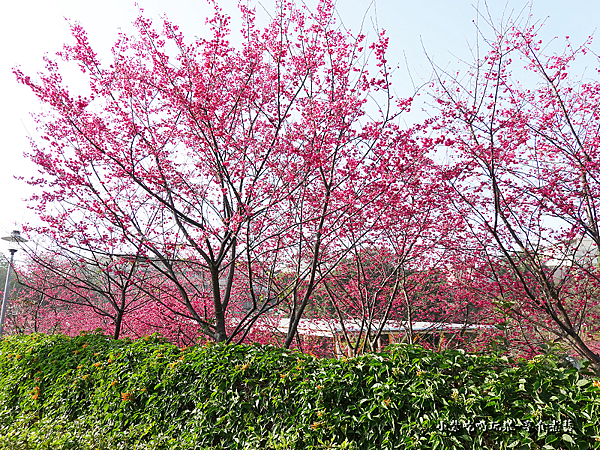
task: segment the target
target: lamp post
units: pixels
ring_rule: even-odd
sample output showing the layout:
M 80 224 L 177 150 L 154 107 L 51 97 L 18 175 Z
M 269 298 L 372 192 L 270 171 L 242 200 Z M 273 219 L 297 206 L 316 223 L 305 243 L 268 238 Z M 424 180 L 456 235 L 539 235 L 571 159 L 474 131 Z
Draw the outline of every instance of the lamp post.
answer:
M 13 265 L 14 255 L 17 251 L 16 245 L 12 244 L 9 248 L 9 251 L 11 255 L 6 277 L 5 287 L 3 295 L 2 305 L 0 317 L 0 339 L 2 338 L 7 307 L 8 299 L 8 295 L 10 286 L 11 270 Z M 20 231 L 14 230 L 10 236 L 0 238 L 3 240 L 8 241 L 11 243 L 24 243 L 28 240 L 20 236 Z

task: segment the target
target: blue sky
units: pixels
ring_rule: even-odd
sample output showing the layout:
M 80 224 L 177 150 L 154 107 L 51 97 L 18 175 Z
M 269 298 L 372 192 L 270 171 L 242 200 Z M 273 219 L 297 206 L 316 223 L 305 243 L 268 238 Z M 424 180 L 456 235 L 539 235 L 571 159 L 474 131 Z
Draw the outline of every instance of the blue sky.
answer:
M 32 177 L 37 175 L 36 168 L 22 156 L 29 148 L 28 135 L 35 136 L 35 126 L 29 115 L 30 111 L 39 112 L 41 107 L 28 89 L 14 82 L 12 67 L 19 65 L 26 72 L 33 75 L 43 67 L 42 57 L 46 53 L 55 54 L 70 37 L 65 17 L 79 21 L 88 32 L 92 44 L 101 56 L 108 58 L 110 48 L 120 29 L 126 32 L 131 31 L 131 24 L 139 12 L 134 1 L 116 0 L 105 0 L 94 2 L 87 0 L 31 0 L 26 2 L 3 2 L 0 11 L 0 154 L 0 234 L 4 236 L 25 222 L 35 222 L 35 217 L 26 207 L 25 200 L 32 192 L 23 181 L 15 180 L 14 176 Z M 458 68 L 458 59 L 463 58 L 469 59 L 469 43 L 474 43 L 476 34 L 473 21 L 477 16 L 476 10 L 486 11 L 486 3 L 468 0 L 380 0 L 374 3 L 358 0 L 337 0 L 337 10 L 347 28 L 357 31 L 364 19 L 364 29 L 372 34 L 374 24 L 387 31 L 390 41 L 389 61 L 400 66 L 393 81 L 400 95 L 411 95 L 413 90 L 406 66 L 410 68 L 413 81 L 418 85 L 429 78 L 430 67 L 422 47 L 439 66 Z M 546 22 L 540 37 L 546 40 L 569 35 L 573 43 L 580 43 L 589 35 L 594 33 L 600 17 L 600 2 L 591 0 L 571 1 L 538 0 L 531 5 L 534 18 Z M 186 36 L 202 35 L 205 31 L 205 18 L 211 14 L 211 8 L 206 0 L 139 0 L 138 4 L 145 9 L 145 15 L 156 20 L 163 13 L 180 26 Z M 489 0 L 487 4 L 492 18 L 498 23 L 512 12 L 517 13 L 527 6 L 526 2 Z M 221 7 L 235 17 L 236 1 L 221 1 Z M 256 3 L 260 15 L 272 5 L 272 1 Z M 598 41 L 591 46 L 600 54 Z M 588 70 L 588 76 L 597 76 L 594 70 Z M 314 5 L 316 1 L 310 0 L 308 6 Z

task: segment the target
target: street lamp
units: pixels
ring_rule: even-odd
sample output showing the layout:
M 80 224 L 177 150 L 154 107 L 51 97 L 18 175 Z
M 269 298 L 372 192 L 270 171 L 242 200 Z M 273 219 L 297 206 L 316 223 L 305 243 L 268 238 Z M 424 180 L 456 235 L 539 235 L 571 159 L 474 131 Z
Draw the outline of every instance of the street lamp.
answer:
M 10 286 L 11 271 L 13 264 L 14 255 L 17 251 L 15 243 L 24 243 L 28 240 L 20 236 L 20 231 L 14 230 L 10 236 L 0 238 L 11 243 L 9 250 L 11 256 L 10 263 L 7 269 L 6 281 L 5 286 L 0 317 L 0 338 L 2 337 L 8 300 L 8 294 Z

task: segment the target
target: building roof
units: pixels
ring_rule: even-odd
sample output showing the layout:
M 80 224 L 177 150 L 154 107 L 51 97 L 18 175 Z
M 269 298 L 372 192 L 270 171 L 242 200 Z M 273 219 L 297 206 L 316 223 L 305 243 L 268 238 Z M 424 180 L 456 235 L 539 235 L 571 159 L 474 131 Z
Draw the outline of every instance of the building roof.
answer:
M 336 334 L 342 333 L 342 326 L 340 322 L 331 320 L 302 318 L 298 326 L 298 333 L 303 335 L 333 337 Z M 452 331 L 490 329 L 492 325 L 468 324 L 418 321 L 412 323 L 412 330 L 415 332 L 435 332 Z M 407 322 L 387 321 L 384 325 L 382 331 L 388 333 L 403 333 L 407 331 Z M 344 323 L 345 330 L 350 333 L 358 333 L 361 329 L 361 321 L 350 321 Z M 278 331 L 286 333 L 289 327 L 290 318 L 281 318 L 277 326 Z M 380 325 L 379 321 L 372 324 L 372 330 L 378 330 Z

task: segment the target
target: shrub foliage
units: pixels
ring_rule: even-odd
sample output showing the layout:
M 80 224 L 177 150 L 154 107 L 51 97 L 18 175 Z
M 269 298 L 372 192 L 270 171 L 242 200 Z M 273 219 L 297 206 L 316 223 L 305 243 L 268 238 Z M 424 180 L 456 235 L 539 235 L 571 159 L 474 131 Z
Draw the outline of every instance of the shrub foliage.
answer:
M 113 340 L 95 333 L 75 337 L 35 335 L 7 337 L 0 342 L 0 448 L 9 449 L 342 449 L 576 449 L 597 448 L 600 443 L 600 380 L 561 366 L 552 357 L 516 362 L 497 355 L 470 355 L 458 350 L 435 353 L 416 346 L 391 346 L 386 352 L 341 360 L 321 359 L 279 348 L 259 346 L 210 345 L 180 349 L 154 336 L 143 340 Z

